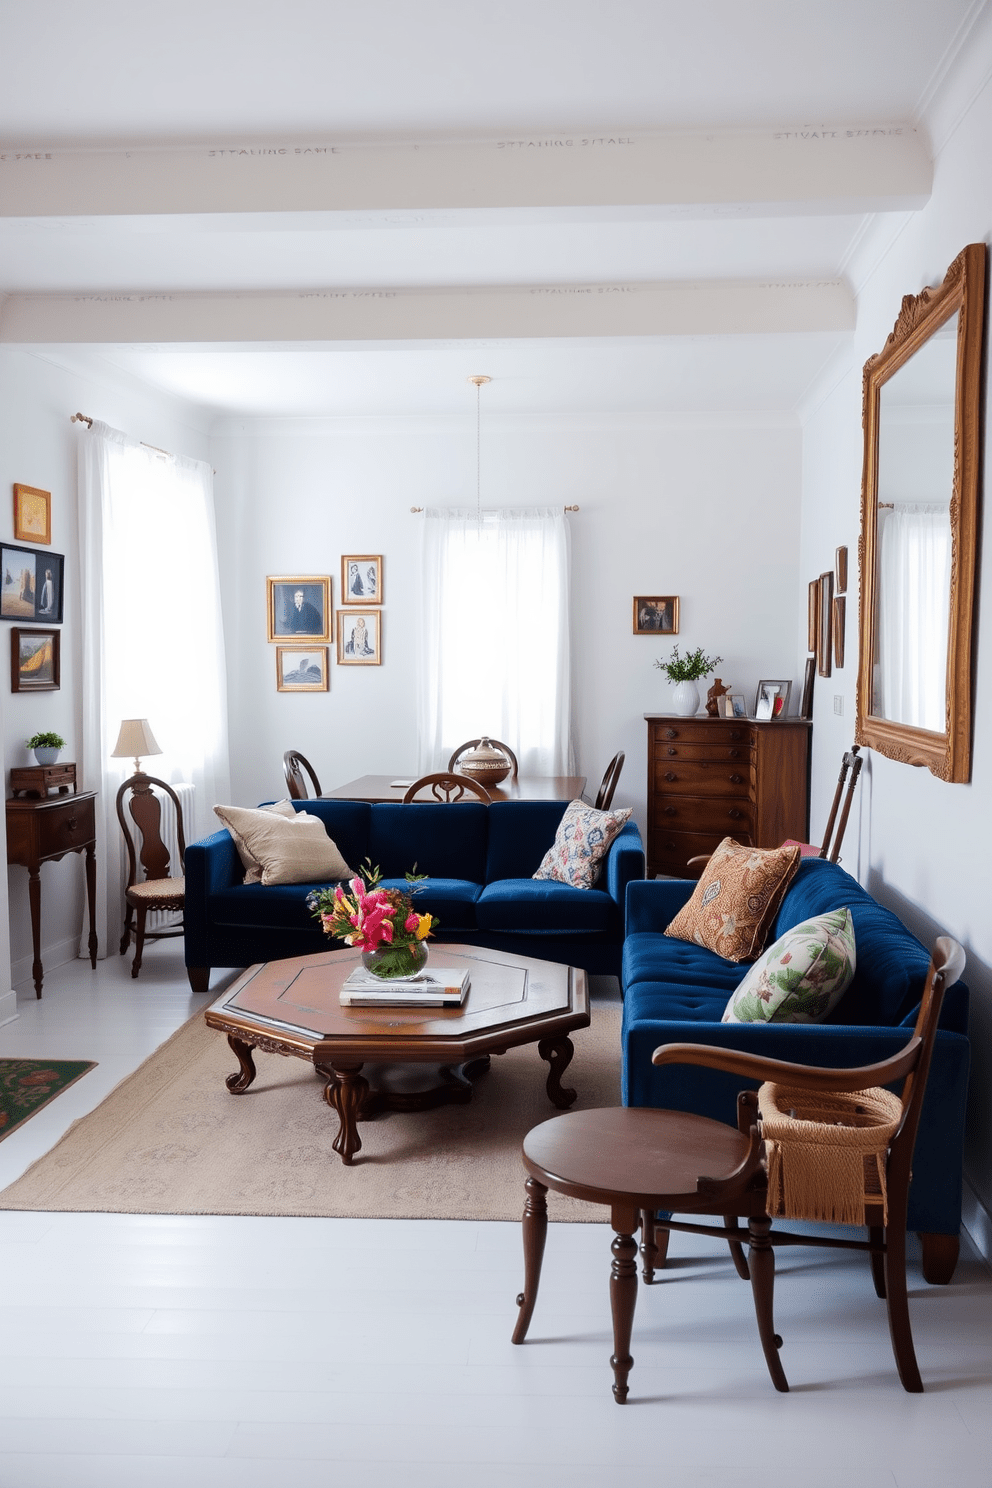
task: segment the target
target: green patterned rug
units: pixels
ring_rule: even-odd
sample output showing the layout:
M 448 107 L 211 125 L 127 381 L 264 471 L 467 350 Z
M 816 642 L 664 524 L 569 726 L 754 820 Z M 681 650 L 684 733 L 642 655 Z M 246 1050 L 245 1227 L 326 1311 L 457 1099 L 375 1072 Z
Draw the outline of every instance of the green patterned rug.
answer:
M 95 1061 L 86 1061 L 0 1058 L 0 1141 L 95 1066 Z

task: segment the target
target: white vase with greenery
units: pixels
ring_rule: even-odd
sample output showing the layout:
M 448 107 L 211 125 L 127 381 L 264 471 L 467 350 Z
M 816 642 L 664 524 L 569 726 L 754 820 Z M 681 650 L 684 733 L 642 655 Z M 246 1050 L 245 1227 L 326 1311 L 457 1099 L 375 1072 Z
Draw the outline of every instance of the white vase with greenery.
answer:
M 672 704 L 675 714 L 684 717 L 692 717 L 699 710 L 700 696 L 697 681 L 711 673 L 722 660 L 719 656 L 707 657 L 700 647 L 682 658 L 677 645 L 673 649 L 672 656 L 666 661 L 659 658 L 655 662 L 655 666 L 662 671 L 673 685 Z

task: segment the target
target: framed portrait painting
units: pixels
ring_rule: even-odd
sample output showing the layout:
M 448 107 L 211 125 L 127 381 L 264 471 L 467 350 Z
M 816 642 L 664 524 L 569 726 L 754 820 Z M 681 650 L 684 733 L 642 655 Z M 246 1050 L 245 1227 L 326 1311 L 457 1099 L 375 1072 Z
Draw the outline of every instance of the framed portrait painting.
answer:
M 381 649 L 381 612 L 375 609 L 339 611 L 337 619 L 337 662 L 343 665 L 380 665 L 382 660 Z
M 36 621 L 60 625 L 63 619 L 63 588 L 64 556 L 0 543 L 0 619 Z
M 288 646 L 276 645 L 276 658 L 277 692 L 325 692 L 329 690 L 329 652 L 327 646 Z
M 14 536 L 16 541 L 48 545 L 51 541 L 51 492 L 15 482 L 13 486 Z
M 633 634 L 638 635 L 679 634 L 679 596 L 649 596 L 633 598 Z
M 383 555 L 343 555 L 341 561 L 341 587 L 342 603 L 350 605 L 375 605 L 383 603 Z
M 61 632 L 56 629 L 23 629 L 15 626 L 11 631 L 11 686 L 13 693 L 60 690 L 60 646 Z
M 321 641 L 331 640 L 331 597 L 329 576 L 267 576 L 267 617 L 269 642 L 305 638 Z

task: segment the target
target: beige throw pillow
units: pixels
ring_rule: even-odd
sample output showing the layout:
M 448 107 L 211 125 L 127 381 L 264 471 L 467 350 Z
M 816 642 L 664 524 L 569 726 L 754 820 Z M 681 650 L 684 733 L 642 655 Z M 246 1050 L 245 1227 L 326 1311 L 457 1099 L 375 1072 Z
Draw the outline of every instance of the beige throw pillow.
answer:
M 729 836 L 715 849 L 689 901 L 667 927 L 665 935 L 697 943 L 734 962 L 752 961 L 761 954 L 788 886 L 800 865 L 800 846 L 764 850 L 740 845 Z
M 246 870 L 244 883 L 261 883 L 266 886 L 342 879 L 350 876 L 350 869 L 319 818 L 294 809 L 289 801 L 256 809 L 228 806 L 214 806 L 215 813 L 231 834 Z

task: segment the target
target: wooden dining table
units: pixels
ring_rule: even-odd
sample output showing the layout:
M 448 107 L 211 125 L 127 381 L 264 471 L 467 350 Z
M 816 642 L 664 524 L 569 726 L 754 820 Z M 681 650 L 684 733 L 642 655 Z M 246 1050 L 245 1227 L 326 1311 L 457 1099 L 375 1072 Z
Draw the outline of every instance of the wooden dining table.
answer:
M 586 784 L 586 777 L 520 775 L 516 780 L 509 778 L 499 785 L 486 787 L 494 801 L 535 800 L 557 800 L 566 802 L 580 798 Z M 394 775 L 365 775 L 324 793 L 318 799 L 363 801 L 373 803 L 402 802 L 405 794 L 417 777 Z

